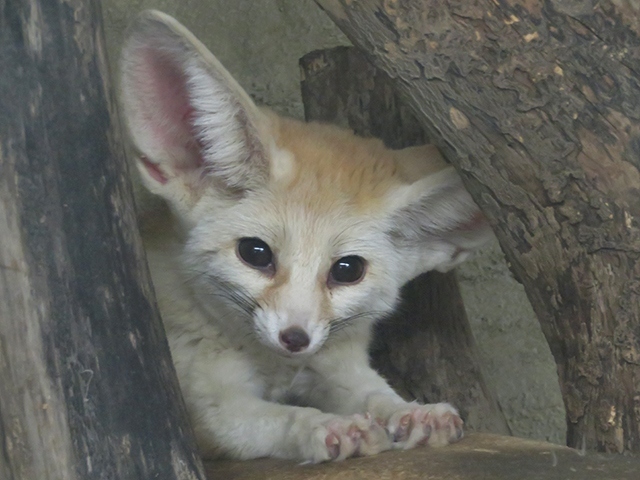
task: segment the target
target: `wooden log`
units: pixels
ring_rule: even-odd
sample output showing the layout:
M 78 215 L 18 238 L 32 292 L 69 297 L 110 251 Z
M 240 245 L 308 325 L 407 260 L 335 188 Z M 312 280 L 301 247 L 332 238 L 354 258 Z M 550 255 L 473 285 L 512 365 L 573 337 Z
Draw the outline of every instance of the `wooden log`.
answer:
M 459 408 L 466 423 L 466 428 L 497 433 L 510 433 L 506 420 L 493 394 L 484 381 L 475 345 L 454 272 L 444 273 L 430 272 L 411 282 L 403 290 L 403 300 L 396 313 L 377 327 L 371 351 L 373 365 L 401 395 L 410 400 L 416 399 L 424 403 L 450 401 Z M 358 135 L 380 137 L 390 149 L 428 143 L 426 134 L 406 104 L 395 92 L 388 76 L 373 67 L 356 48 L 339 47 L 334 49 L 313 52 L 301 58 L 302 94 L 307 120 L 319 120 L 352 128 Z
M 515 275 L 522 281 L 556 360 L 567 415 L 568 445 L 611 452 L 640 451 L 640 177 L 640 11 L 634 2 L 611 1 L 503 1 L 377 0 L 370 1 L 316 0 L 355 44 L 365 51 L 377 67 L 389 74 L 415 110 L 418 119 L 461 173 L 472 195 L 489 218 Z
M 100 2 L 96 0 L 6 0 L 0 8 L 0 328 L 0 476 L 1 480 L 174 479 L 201 479 L 205 477 L 191 435 L 153 293 L 137 228 L 132 195 L 105 58 Z
M 349 459 L 344 462 L 316 465 L 303 465 L 271 459 L 264 459 L 247 462 L 224 461 L 208 463 L 205 467 L 210 478 L 223 478 L 227 480 L 356 480 L 385 479 L 420 480 L 514 480 L 637 480 L 640 469 L 640 458 L 607 454 L 584 454 L 564 446 L 512 437 L 484 434 L 473 434 L 457 443 L 443 448 L 418 448 L 406 451 L 389 451 L 370 457 Z

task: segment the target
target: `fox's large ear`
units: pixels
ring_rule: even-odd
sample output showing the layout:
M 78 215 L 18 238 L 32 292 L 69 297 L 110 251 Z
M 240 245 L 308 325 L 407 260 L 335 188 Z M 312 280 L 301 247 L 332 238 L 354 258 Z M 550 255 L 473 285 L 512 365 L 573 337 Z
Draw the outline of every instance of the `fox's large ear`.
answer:
M 390 234 L 405 258 L 407 280 L 429 270 L 447 271 L 469 257 L 472 252 L 485 244 L 492 236 L 492 232 L 485 218 L 466 190 L 459 176 L 453 168 L 446 165 L 439 152 L 433 145 L 414 147 L 396 152 L 398 156 L 398 165 L 406 183 L 393 193 L 389 203 L 393 210 L 390 219 Z
M 145 11 L 139 15 L 130 28 L 121 56 L 121 77 L 122 105 L 132 138 L 141 155 L 139 165 L 145 183 L 150 190 L 174 202 L 184 203 L 196 196 L 201 185 L 211 180 L 223 188 L 235 193 L 259 187 L 269 174 L 267 147 L 264 140 L 267 119 L 213 55 L 184 27 L 171 17 L 156 11 Z

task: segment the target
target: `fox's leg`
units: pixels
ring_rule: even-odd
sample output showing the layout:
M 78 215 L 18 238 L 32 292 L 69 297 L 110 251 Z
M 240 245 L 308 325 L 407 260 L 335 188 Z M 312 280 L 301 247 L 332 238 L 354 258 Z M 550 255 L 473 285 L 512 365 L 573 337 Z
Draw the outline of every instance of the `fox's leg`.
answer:
M 351 414 L 357 412 L 367 412 L 381 424 L 385 426 L 393 443 L 394 448 L 411 448 L 419 444 L 445 445 L 461 438 L 463 434 L 462 426 L 463 422 L 455 408 L 446 403 L 421 405 L 415 402 L 406 402 L 369 366 L 366 343 L 361 344 L 350 342 L 343 345 L 336 345 L 314 358 L 312 367 L 315 372 L 311 379 L 305 400 L 311 405 L 324 411 L 342 414 Z
M 190 364 L 189 372 L 182 375 L 181 384 L 201 452 L 205 457 L 226 456 L 242 459 L 247 459 L 268 456 L 314 462 L 343 459 L 355 455 L 370 455 L 392 447 L 386 431 L 369 417 L 362 415 L 343 416 L 323 413 L 317 409 L 276 404 L 262 399 L 260 382 L 249 363 L 238 351 L 209 348 L 201 343 L 199 353 Z

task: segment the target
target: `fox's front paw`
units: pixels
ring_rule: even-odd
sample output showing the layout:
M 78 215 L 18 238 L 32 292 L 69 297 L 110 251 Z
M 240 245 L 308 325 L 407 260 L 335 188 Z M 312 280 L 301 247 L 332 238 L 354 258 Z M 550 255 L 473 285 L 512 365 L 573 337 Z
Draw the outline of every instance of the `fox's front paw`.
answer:
M 394 448 L 409 449 L 418 445 L 427 444 L 431 446 L 443 446 L 461 439 L 463 435 L 463 422 L 455 408 L 446 403 L 425 405 L 411 404 L 396 411 L 389 419 L 386 426 Z
M 368 415 L 355 414 L 350 416 L 342 416 L 324 415 L 307 419 L 308 424 L 306 428 L 310 434 L 306 443 L 302 442 L 302 454 L 305 460 L 317 463 L 326 461 L 341 460 L 349 457 L 373 455 L 391 448 L 391 442 L 385 429 Z

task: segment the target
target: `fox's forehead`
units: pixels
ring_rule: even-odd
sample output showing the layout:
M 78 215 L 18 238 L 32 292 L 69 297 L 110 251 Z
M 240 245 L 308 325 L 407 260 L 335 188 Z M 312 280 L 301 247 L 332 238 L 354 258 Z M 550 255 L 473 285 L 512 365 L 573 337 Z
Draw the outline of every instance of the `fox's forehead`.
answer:
M 348 202 L 342 202 L 338 199 L 333 200 L 314 198 L 310 195 L 304 196 L 304 192 L 300 191 L 300 195 L 287 195 L 284 190 L 263 194 L 258 194 L 252 198 L 247 198 L 243 205 L 238 205 L 238 216 L 230 221 L 229 226 L 236 228 L 233 222 L 242 222 L 243 236 L 256 236 L 268 242 L 270 246 L 288 254 L 300 253 L 306 255 L 311 253 L 338 257 L 358 253 L 362 255 L 370 249 L 372 240 L 380 234 L 380 216 L 373 211 L 366 215 L 359 213 L 358 209 Z M 250 216 L 250 221 L 244 221 L 239 217 L 244 214 Z
M 287 195 L 283 189 L 267 189 L 252 192 L 241 199 L 231 202 L 223 209 L 215 199 L 203 199 L 194 212 L 198 220 L 191 234 L 191 247 L 200 251 L 229 251 L 234 249 L 239 238 L 258 238 L 267 243 L 277 257 L 278 265 L 307 271 L 311 274 L 325 270 L 338 258 L 351 255 L 358 255 L 370 260 L 377 258 L 384 249 L 380 249 L 381 244 L 386 244 L 387 240 L 384 217 L 373 210 L 363 216 L 351 203 L 338 200 L 314 199 L 309 196 Z
M 385 148 L 380 140 L 361 138 L 334 126 L 314 123 L 304 123 L 288 119 L 279 119 L 274 126 L 275 153 L 272 160 L 276 167 L 281 169 L 282 182 L 276 186 L 280 193 L 295 202 L 302 204 L 319 212 L 344 207 L 363 213 L 376 209 L 396 186 L 402 183 L 396 157 L 393 152 Z

